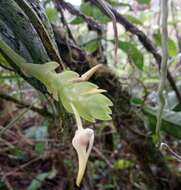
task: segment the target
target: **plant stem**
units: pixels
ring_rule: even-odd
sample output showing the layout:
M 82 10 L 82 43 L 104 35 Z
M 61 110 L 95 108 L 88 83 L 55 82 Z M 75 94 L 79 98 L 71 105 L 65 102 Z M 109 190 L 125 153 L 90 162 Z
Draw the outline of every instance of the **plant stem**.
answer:
M 156 133 L 156 137 L 158 145 L 160 145 L 160 130 L 162 114 L 164 108 L 165 102 L 163 91 L 164 91 L 166 85 L 167 73 L 168 52 L 168 50 L 167 44 L 168 38 L 167 24 L 168 14 L 168 0 L 161 0 L 161 37 L 162 58 L 162 60 L 160 74 L 160 79 L 158 92 L 159 96 L 159 104 L 157 116 Z
M 76 121 L 77 127 L 79 130 L 83 129 L 82 122 L 80 117 L 76 109 L 72 103 L 71 105 Z

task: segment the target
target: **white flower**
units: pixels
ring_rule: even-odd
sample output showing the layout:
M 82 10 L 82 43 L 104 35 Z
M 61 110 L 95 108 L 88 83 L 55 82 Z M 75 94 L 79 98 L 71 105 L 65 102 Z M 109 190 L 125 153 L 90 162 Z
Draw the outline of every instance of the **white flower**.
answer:
M 85 172 L 86 167 L 88 159 L 89 156 L 93 145 L 94 139 L 94 131 L 91 129 L 87 128 L 85 129 L 81 128 L 77 130 L 76 131 L 75 135 L 72 141 L 73 147 L 74 147 L 76 151 L 78 156 L 78 160 L 79 166 L 78 173 L 76 181 L 77 186 L 80 186 L 81 181 Z

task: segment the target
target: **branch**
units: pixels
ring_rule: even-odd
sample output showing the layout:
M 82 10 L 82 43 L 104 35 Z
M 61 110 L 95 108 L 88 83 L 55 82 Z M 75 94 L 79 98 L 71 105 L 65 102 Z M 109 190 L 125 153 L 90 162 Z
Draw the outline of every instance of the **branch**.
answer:
M 62 6 L 61 5 L 61 4 L 56 1 L 55 0 L 55 4 L 57 9 L 60 13 L 61 17 L 61 22 L 62 20 L 63 26 L 65 26 L 66 27 L 69 38 L 73 41 L 73 43 L 77 45 L 77 43 L 71 31 L 71 29 L 70 29 L 65 17 Z
M 103 29 L 101 24 L 100 24 L 90 17 L 89 17 L 85 15 L 79 10 L 77 9 L 73 6 L 72 5 L 72 4 L 66 2 L 62 0 L 63 1 L 54 0 L 57 10 L 60 10 L 61 7 L 65 9 L 73 15 L 79 16 L 80 17 L 87 23 L 90 28 L 91 29 L 95 31 L 96 31 L 101 34 Z
M 64 65 L 62 60 L 59 54 L 59 53 L 56 48 L 52 42 L 50 37 L 46 29 L 41 21 L 41 20 L 37 14 L 26 1 L 27 0 L 15 0 L 18 5 L 24 10 L 26 14 L 35 28 L 39 35 L 45 48 L 47 52 L 47 53 L 52 61 L 55 61 L 59 63 L 62 68 L 63 69 L 64 69 Z
M 20 101 L 17 99 L 13 97 L 0 92 L 0 98 L 5 99 L 7 101 L 13 102 L 14 103 L 20 106 L 22 107 L 20 108 L 29 108 L 33 111 L 43 116 L 44 117 L 53 118 L 54 116 L 54 115 L 45 109 L 42 109 L 34 106 L 30 106 L 30 105 L 24 102 Z
M 134 35 L 136 35 L 137 36 L 139 41 L 140 41 L 147 51 L 151 53 L 154 57 L 159 68 L 161 67 L 161 61 L 162 57 L 161 56 L 157 51 L 157 50 L 153 45 L 150 39 L 140 30 L 133 24 L 130 22 L 115 9 L 109 4 L 107 2 L 107 6 L 109 6 L 109 7 L 114 14 L 116 18 L 117 22 L 124 26 L 125 29 Z M 181 95 L 170 72 L 168 70 L 167 73 L 167 78 L 171 86 L 175 92 L 178 100 L 181 104 Z M 104 11 L 104 10 L 96 4 L 96 0 L 89 0 L 91 3 L 98 6 L 103 13 Z
M 18 53 L 22 55 L 27 61 L 27 62 L 42 63 L 50 61 L 50 60 L 37 33 L 27 17 L 24 13 L 23 11 L 14 1 L 10 0 L 4 0 L 0 1 L 0 34 L 3 40 L 4 40 Z

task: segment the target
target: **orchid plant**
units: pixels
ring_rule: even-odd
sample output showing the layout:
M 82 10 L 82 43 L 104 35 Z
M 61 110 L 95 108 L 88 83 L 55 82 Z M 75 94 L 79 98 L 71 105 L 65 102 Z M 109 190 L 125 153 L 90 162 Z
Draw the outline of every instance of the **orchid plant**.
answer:
M 86 120 L 91 122 L 95 122 L 95 119 L 106 120 L 110 120 L 111 118 L 110 114 L 112 113 L 110 106 L 112 106 L 112 102 L 107 97 L 102 94 L 106 90 L 99 89 L 97 85 L 87 81 L 102 65 L 97 65 L 81 76 L 77 73 L 69 70 L 65 70 L 60 73 L 56 73 L 55 70 L 59 65 L 57 62 L 50 62 L 43 64 L 38 64 L 26 63 L 26 60 L 13 51 L 4 41 L 0 39 L 0 52 L 3 52 L 3 55 L 5 55 L 26 75 L 34 77 L 43 83 L 46 87 L 48 91 L 53 97 L 56 100 L 61 102 L 65 109 L 69 112 L 74 114 L 75 116 L 78 129 L 76 130 L 75 135 L 72 141 L 73 146 L 77 152 L 78 158 L 79 167 L 78 172 L 76 183 L 79 186 L 83 177 L 86 167 L 89 156 L 93 145 L 94 139 L 94 131 L 88 128 L 84 129 L 81 121 L 81 117 Z

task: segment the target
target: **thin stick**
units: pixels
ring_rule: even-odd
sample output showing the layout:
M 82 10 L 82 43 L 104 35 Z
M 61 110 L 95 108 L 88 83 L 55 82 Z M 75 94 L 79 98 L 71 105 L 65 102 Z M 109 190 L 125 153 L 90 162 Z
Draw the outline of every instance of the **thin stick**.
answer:
M 160 145 L 160 131 L 162 114 L 165 103 L 164 95 L 163 92 L 165 88 L 166 84 L 167 75 L 167 71 L 168 53 L 168 49 L 167 45 L 168 37 L 167 25 L 168 13 L 168 0 L 161 0 L 161 36 L 162 54 L 162 60 L 160 74 L 160 79 L 158 92 L 159 94 L 159 106 L 157 116 L 156 133 L 156 137 L 158 145 Z
M 25 102 L 19 100 L 13 97 L 6 94 L 0 92 L 0 98 L 4 99 L 4 100 L 12 102 L 18 105 L 22 108 L 29 108 L 33 111 L 45 117 L 51 118 L 55 117 L 53 116 L 57 114 L 54 114 L 43 108 L 36 107 L 34 106 L 30 106 L 30 104 L 28 104 Z
M 56 7 L 58 11 L 59 10 L 60 11 L 59 7 L 60 9 L 62 6 L 62 8 L 67 10 L 70 14 L 75 15 L 82 18 L 88 25 L 91 29 L 92 30 L 96 31 L 100 34 L 102 34 L 103 30 L 103 26 L 91 17 L 87 16 L 80 11 L 80 10 L 76 8 L 71 4 L 67 2 L 63 1 L 65 0 L 58 1 L 60 0 L 54 0 L 56 3 Z M 57 5 L 59 5 L 61 6 L 57 6 Z
M 93 149 L 98 156 L 106 162 L 108 166 L 112 169 L 113 168 L 113 164 L 108 160 L 110 159 L 108 159 L 103 155 L 105 154 L 103 154 L 99 151 L 100 150 L 95 147 L 93 147 Z
M 168 144 L 164 143 L 161 143 L 160 148 L 161 149 L 165 148 L 163 147 L 167 148 L 172 155 L 177 161 L 181 162 L 181 156 L 179 155 L 170 148 Z
M 28 112 L 34 103 L 32 104 L 27 108 L 24 110 L 14 118 L 13 119 L 13 120 L 8 123 L 0 132 L 0 136 L 4 134 L 8 129 L 12 128 L 17 121 L 21 120 L 25 113 Z

